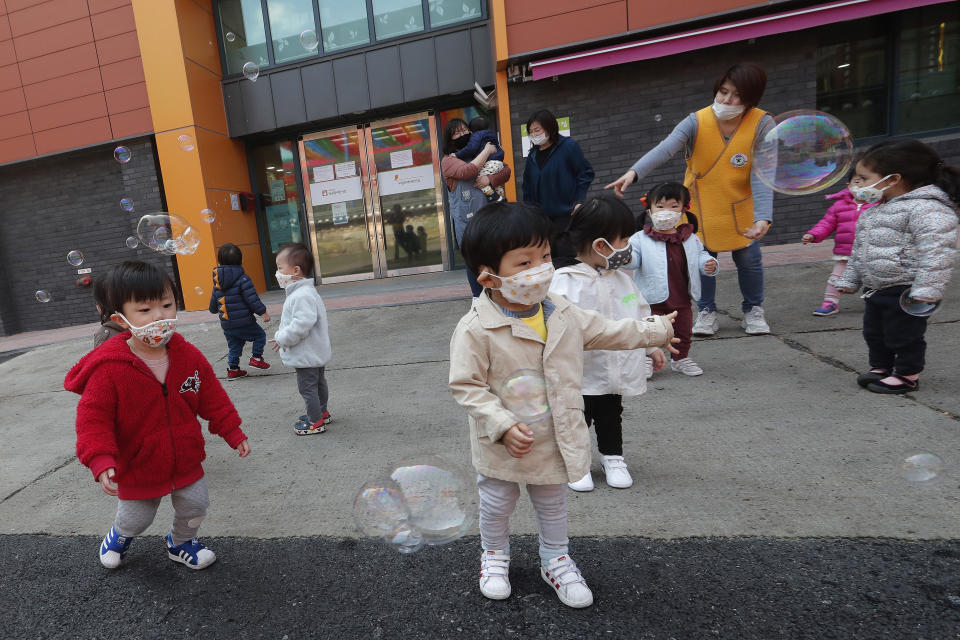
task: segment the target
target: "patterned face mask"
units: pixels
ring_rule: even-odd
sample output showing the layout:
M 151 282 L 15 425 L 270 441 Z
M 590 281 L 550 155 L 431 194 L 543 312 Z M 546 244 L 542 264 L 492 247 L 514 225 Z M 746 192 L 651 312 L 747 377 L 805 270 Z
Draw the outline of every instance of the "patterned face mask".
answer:
M 609 270 L 617 269 L 630 262 L 632 255 L 632 249 L 629 244 L 623 249 L 617 250 L 604 238 L 598 238 L 613 252 L 609 255 L 604 255 L 598 251 L 596 245 L 592 247 L 595 253 L 605 259 L 605 268 Z
M 124 317 L 122 313 L 117 312 L 117 315 L 128 325 L 133 337 L 151 347 L 158 348 L 167 344 L 175 332 L 177 325 L 177 318 L 158 320 L 139 327 L 134 326 Z
M 501 281 L 501 286 L 497 289 L 508 302 L 525 305 L 531 305 L 541 302 L 546 296 L 554 274 L 554 267 L 549 261 L 539 266 L 527 269 L 511 276 L 503 277 L 484 271 L 480 274 L 496 277 Z

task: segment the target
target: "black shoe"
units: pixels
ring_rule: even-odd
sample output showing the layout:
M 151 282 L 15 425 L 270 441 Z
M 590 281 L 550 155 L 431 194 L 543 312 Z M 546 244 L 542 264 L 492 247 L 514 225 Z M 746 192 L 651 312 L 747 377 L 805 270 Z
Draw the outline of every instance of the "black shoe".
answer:
M 878 381 L 889 376 L 891 372 L 885 370 L 880 373 L 869 371 L 857 377 L 857 384 L 863 388 L 867 388 L 870 383 Z
M 485 196 L 488 203 L 506 202 L 507 200 L 505 196 L 495 192 L 495 193 Z
M 919 386 L 919 382 L 902 376 L 897 374 L 892 375 L 904 384 L 892 385 L 878 380 L 867 385 L 867 389 L 872 392 L 882 394 L 903 394 L 918 390 Z

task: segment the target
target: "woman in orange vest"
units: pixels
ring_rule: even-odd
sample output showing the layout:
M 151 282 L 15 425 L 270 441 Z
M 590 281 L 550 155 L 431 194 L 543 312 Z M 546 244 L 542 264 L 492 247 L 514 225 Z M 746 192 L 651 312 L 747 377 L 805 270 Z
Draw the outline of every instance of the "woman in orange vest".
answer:
M 621 196 L 628 186 L 667 162 L 681 149 L 685 150 L 687 168 L 684 183 L 691 192 L 691 210 L 699 219 L 699 235 L 713 256 L 722 251 L 732 251 L 742 295 L 743 327 L 748 334 L 767 334 L 770 330 L 764 318 L 762 253 L 758 242 L 768 231 L 772 222 L 773 193 L 751 171 L 751 147 L 760 128 L 773 119 L 757 107 L 766 87 L 766 75 L 762 67 L 744 62 L 733 66 L 714 84 L 714 103 L 690 115 L 678 124 L 671 134 L 614 182 L 606 186 Z M 715 299 L 716 286 L 713 277 L 702 281 L 702 298 L 697 301 L 699 312 L 692 331 L 696 335 L 713 335 L 719 328 Z

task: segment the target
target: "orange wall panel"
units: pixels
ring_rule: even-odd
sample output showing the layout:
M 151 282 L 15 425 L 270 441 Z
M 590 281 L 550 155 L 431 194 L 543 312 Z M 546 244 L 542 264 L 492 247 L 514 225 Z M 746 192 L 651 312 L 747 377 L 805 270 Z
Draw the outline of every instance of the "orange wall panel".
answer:
M 48 0 L 6 0 L 7 13 L 40 4 Z
M 10 162 L 35 156 L 37 152 L 34 143 L 33 135 L 28 135 L 15 138 L 11 138 L 6 140 L 0 140 L 0 163 Z
M 30 115 L 34 131 L 36 132 L 63 126 L 102 118 L 107 115 L 106 103 L 103 94 L 97 94 L 63 101 L 31 110 Z
M 90 121 L 77 123 L 44 131 L 34 133 L 34 137 L 38 154 L 47 154 L 99 143 L 110 139 L 111 131 L 108 118 L 104 117 Z
M 526 0 L 518 2 L 506 0 L 505 5 L 505 17 L 508 25 L 554 16 L 614 2 L 622 4 L 627 0 Z M 661 3 L 657 1 L 657 11 L 659 11 Z M 646 0 L 647 5 L 651 4 L 650 0 Z M 648 6 L 647 11 L 651 11 Z
M 203 129 L 197 129 L 199 135 L 194 139 L 198 142 L 202 164 L 203 177 L 207 188 L 234 191 L 246 191 L 250 189 L 250 179 L 246 159 L 245 145 L 241 142 Z
M 21 87 L 19 70 L 16 64 L 15 64 L 2 67 L 0 67 L 0 92 L 14 88 Z
M 20 111 L 24 111 L 27 109 L 22 89 L 18 87 L 17 88 L 0 92 L 0 115 L 5 115 Z
M 97 39 L 96 46 L 99 62 L 99 64 L 107 64 L 139 56 L 140 52 L 136 31 L 127 33 L 102 39 Z
M 153 129 L 151 114 L 149 107 L 135 110 L 122 113 L 112 114 L 109 118 L 113 134 L 113 138 L 122 138 L 151 133 Z
M 16 63 L 16 56 L 12 40 L 7 40 L 5 41 L 0 41 L 0 66 L 4 66 L 10 64 Z
M 132 7 L 128 5 L 100 13 L 90 16 L 95 36 L 99 40 L 112 36 L 135 31 L 136 27 Z
M 111 89 L 138 83 L 146 82 L 140 57 L 138 57 L 100 66 L 100 72 L 104 89 Z
M 91 14 L 96 14 L 123 6 L 131 6 L 131 0 L 88 0 L 89 9 Z
M 51 104 L 64 100 L 98 93 L 103 90 L 99 69 L 94 68 L 66 76 L 24 86 L 24 92 L 28 108 L 34 108 Z
M 651 10 L 651 2 L 647 0 L 627 0 L 629 20 L 628 29 L 635 30 L 718 13 L 732 10 L 758 6 L 769 6 L 770 3 L 756 0 L 684 0 L 683 2 L 657 3 L 656 10 Z
M 19 63 L 21 79 L 24 84 L 30 84 L 74 73 L 88 69 L 96 68 L 99 64 L 95 45 L 90 43 L 67 50 L 53 53 Z
M 0 117 L 0 139 L 6 139 L 31 134 L 30 120 L 26 111 L 21 111 Z
M 183 45 L 183 51 L 184 57 L 204 67 L 215 74 L 221 75 L 221 69 L 214 21 L 212 16 L 209 12 L 205 11 L 192 0 L 176 0 Z
M 188 59 L 185 63 L 186 72 L 194 118 L 197 125 L 213 130 L 225 136 L 228 134 L 220 80 L 219 76 L 215 75 L 206 68 L 199 65 Z
M 617 2 L 530 21 L 507 26 L 507 34 L 511 56 L 523 52 L 550 48 L 565 44 L 622 33 L 626 24 L 626 5 L 622 2 Z
M 23 34 L 35 32 L 72 21 L 89 17 L 89 12 L 86 0 L 50 0 L 46 2 L 19 10 L 8 7 L 8 17 L 12 34 L 16 37 Z
M 140 83 L 106 91 L 105 94 L 108 111 L 111 115 L 137 109 L 149 108 L 149 102 L 145 83 Z
M 11 38 L 11 33 L 9 25 L 9 21 L 5 15 L 0 15 L 0 40 L 6 40 Z
M 79 45 L 94 42 L 93 33 L 90 26 L 89 17 L 58 25 L 39 31 L 13 38 L 18 60 L 23 61 L 59 51 L 67 50 Z

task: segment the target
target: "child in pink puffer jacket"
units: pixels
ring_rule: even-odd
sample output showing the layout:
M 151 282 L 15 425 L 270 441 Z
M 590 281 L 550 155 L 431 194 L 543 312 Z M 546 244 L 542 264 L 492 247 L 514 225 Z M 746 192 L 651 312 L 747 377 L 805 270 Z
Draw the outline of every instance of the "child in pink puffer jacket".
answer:
M 851 177 L 847 188 L 825 197 L 835 201 L 829 208 L 825 215 L 812 229 L 802 236 L 802 244 L 819 243 L 835 232 L 834 243 L 834 266 L 831 274 L 828 278 L 823 303 L 812 313 L 816 316 L 828 316 L 838 313 L 839 293 L 834 285 L 846 268 L 854 240 L 857 221 L 863 210 L 872 207 L 876 203 L 866 204 L 853 199 L 850 188 L 861 186 L 856 177 Z

